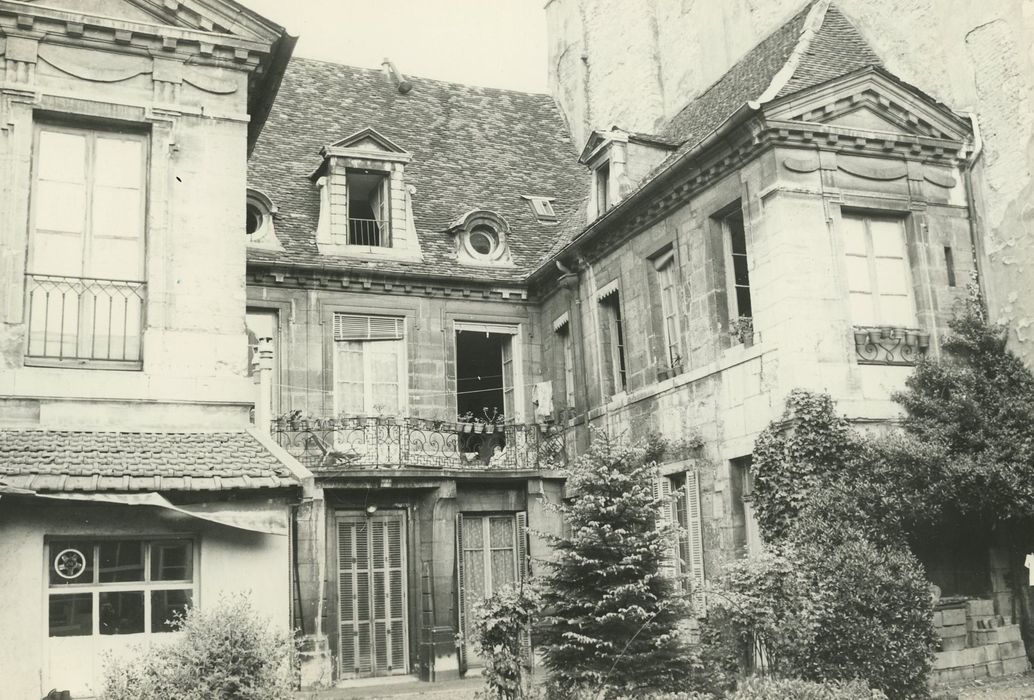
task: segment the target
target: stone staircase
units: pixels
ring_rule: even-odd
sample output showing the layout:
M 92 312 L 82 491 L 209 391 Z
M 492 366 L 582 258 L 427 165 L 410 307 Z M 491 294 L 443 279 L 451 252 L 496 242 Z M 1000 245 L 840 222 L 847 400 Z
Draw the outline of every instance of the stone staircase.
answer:
M 995 614 L 993 601 L 978 599 L 944 599 L 938 603 L 934 613 L 934 627 L 941 640 L 940 650 L 935 654 L 930 680 L 931 685 L 936 686 L 989 677 L 998 677 L 1025 673 L 1030 667 L 1018 624 L 1013 624 L 1011 619 Z

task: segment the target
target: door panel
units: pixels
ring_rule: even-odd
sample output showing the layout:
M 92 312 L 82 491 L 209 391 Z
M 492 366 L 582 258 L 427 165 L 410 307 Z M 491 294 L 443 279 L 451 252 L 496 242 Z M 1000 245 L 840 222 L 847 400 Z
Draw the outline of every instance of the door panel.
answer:
M 338 516 L 339 636 L 339 674 L 342 679 L 349 678 L 402 674 L 408 671 L 408 633 L 406 613 L 404 518 L 402 514 L 387 513 L 371 516 Z

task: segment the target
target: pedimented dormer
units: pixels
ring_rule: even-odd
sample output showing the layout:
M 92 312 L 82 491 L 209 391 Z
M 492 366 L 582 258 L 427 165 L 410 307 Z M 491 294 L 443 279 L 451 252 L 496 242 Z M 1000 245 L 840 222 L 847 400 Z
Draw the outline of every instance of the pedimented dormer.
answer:
M 405 182 L 405 167 L 412 156 L 398 145 L 372 128 L 366 128 L 321 149 L 323 161 L 311 177 L 320 193 L 320 211 L 317 232 L 317 244 L 321 253 L 351 257 L 382 259 L 419 260 L 421 255 L 412 214 L 411 198 L 416 191 Z
M 591 174 L 587 219 L 591 221 L 603 215 L 620 201 L 642 181 L 677 145 L 661 137 L 632 133 L 615 126 L 608 130 L 596 130 L 591 133 L 580 155 L 579 162 L 588 167 Z

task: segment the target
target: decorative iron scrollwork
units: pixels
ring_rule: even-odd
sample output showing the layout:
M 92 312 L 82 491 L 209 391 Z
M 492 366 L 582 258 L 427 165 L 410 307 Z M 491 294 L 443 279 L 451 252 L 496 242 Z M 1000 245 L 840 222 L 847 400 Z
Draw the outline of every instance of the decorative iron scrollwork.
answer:
M 916 329 L 892 327 L 882 327 L 880 328 L 855 328 L 853 332 L 857 364 L 914 365 L 921 355 L 925 354 L 929 346 L 929 334 Z

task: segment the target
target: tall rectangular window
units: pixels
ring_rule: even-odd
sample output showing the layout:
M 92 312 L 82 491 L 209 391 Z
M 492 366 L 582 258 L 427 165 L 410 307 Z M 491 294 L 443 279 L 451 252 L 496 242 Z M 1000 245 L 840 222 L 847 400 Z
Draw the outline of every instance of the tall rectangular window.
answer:
M 662 328 L 662 333 L 665 349 L 664 361 L 667 367 L 676 367 L 682 365 L 682 356 L 680 332 L 677 275 L 674 250 L 669 246 L 668 250 L 653 258 L 652 262 L 656 273 L 659 293 Z
M 610 206 L 610 197 L 609 193 L 610 183 L 610 173 L 609 162 L 603 162 L 594 170 L 595 179 L 597 216 L 601 216 L 609 210 Z
M 604 373 L 610 395 L 625 391 L 627 387 L 627 373 L 625 347 L 625 339 L 619 292 L 615 290 L 599 299 L 601 318 L 601 336 L 602 342 L 601 353 L 604 366 Z
M 733 319 L 749 319 L 753 317 L 745 227 L 741 205 L 739 201 L 732 212 L 722 218 L 722 223 L 726 239 L 727 257 L 727 269 L 731 274 L 731 299 L 730 309 Z
M 340 314 L 334 314 L 334 393 L 335 411 L 338 416 L 399 415 L 404 410 L 405 376 L 404 318 Z
M 847 277 L 852 321 L 857 326 L 885 326 L 908 327 L 916 325 L 915 310 L 910 288 L 908 265 L 905 248 L 904 223 L 901 219 L 858 215 L 844 215 L 842 219 Z
M 28 358 L 81 361 L 113 361 L 117 363 L 139 363 L 145 294 L 144 259 L 147 140 L 144 135 L 40 125 L 36 130 L 29 261 L 27 271 L 28 318 Z
M 389 200 L 388 192 L 389 178 L 386 173 L 363 170 L 359 171 L 348 170 L 346 174 L 346 184 L 348 195 L 348 244 L 375 247 L 391 247 L 391 234 Z
M 564 386 L 565 407 L 569 409 L 575 408 L 574 352 L 569 322 L 565 320 L 562 324 L 554 324 L 557 339 L 560 345 L 560 356 L 562 361 Z

